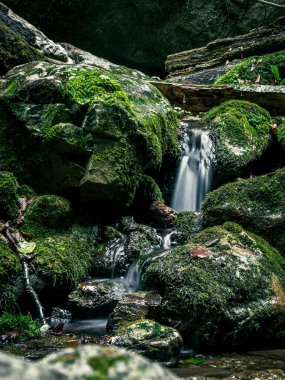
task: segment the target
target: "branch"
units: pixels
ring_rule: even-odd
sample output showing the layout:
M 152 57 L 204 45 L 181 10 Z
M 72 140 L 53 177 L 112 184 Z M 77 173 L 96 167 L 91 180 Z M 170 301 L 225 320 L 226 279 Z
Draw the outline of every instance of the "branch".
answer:
M 278 4 L 271 1 L 265 0 L 256 0 L 257 2 L 267 5 L 279 8 L 285 8 L 285 4 Z

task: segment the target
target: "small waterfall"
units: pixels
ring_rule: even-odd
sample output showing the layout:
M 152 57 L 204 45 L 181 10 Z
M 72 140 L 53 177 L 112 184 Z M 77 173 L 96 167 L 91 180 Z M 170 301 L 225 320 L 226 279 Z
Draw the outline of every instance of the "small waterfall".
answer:
M 171 204 L 172 208 L 179 212 L 184 211 L 200 211 L 201 204 L 207 193 L 211 190 L 213 173 L 212 162 L 212 155 L 211 142 L 208 131 L 200 128 L 192 128 L 189 135 L 186 140 L 185 145 L 185 149 L 182 157 L 180 163 Z

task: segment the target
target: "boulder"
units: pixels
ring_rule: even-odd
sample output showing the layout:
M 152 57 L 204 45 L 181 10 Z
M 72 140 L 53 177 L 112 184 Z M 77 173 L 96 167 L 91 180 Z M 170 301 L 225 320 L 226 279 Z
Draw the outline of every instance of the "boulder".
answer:
M 107 327 L 107 331 L 112 332 L 123 326 L 124 324 L 129 323 L 148 318 L 154 318 L 157 310 L 161 302 L 161 296 L 157 294 L 145 292 L 136 292 L 138 293 L 128 294 L 124 295 L 119 301 L 114 310 L 109 316 Z
M 282 123 L 278 128 L 277 135 L 278 141 L 281 145 L 284 151 L 285 149 L 285 122 L 284 124 Z
M 68 192 L 79 193 L 82 202 L 95 202 L 123 207 L 131 204 L 146 170 L 158 171 L 165 157 L 176 157 L 179 153 L 177 135 L 179 126 L 175 113 L 166 99 L 151 85 L 147 83 L 143 74 L 119 67 L 108 70 L 89 65 L 69 65 L 44 62 L 35 62 L 14 68 L 5 76 L 1 86 L 1 103 L 0 107 L 1 131 L 0 135 L 2 156 L 0 170 L 10 166 L 14 172 L 39 189 L 53 193 Z M 23 139 L 25 144 L 17 144 L 18 139 Z M 14 160 L 11 167 L 11 156 Z
M 143 276 L 146 289 L 159 291 L 162 296 L 162 302 L 160 308 L 160 318 L 163 323 L 175 326 L 182 334 L 186 343 L 193 347 L 200 348 L 212 348 L 217 347 L 231 349 L 235 347 L 256 347 L 260 344 L 264 345 L 270 341 L 270 345 L 279 344 L 282 333 L 285 314 L 284 297 L 285 276 L 284 261 L 279 252 L 261 238 L 245 230 L 233 223 L 226 223 L 224 226 L 209 228 L 196 235 L 190 243 L 172 250 L 157 258 L 146 268 Z
M 151 320 L 141 320 L 127 325 L 118 329 L 115 336 L 110 339 L 110 343 L 113 345 L 127 348 L 143 355 L 157 361 L 170 362 L 176 361 L 181 350 L 183 342 L 179 333 L 174 328 L 163 326 L 156 322 Z
M 272 140 L 270 132 L 271 118 L 268 112 L 257 105 L 249 102 L 232 100 L 224 103 L 218 107 L 212 109 L 203 117 L 203 123 L 209 126 L 210 132 L 210 137 L 213 143 L 213 162 L 214 166 L 218 172 L 223 175 L 235 175 L 251 163 L 259 158 L 269 146 Z
M 201 231 L 202 227 L 202 217 L 201 213 L 197 212 L 189 212 L 181 212 L 177 214 L 177 217 L 174 223 L 174 227 L 176 231 L 174 237 L 175 241 L 180 245 L 190 242 L 197 233 Z
M 12 173 L 0 171 L 0 220 L 4 222 L 11 221 L 17 216 L 18 205 L 17 204 L 17 182 L 15 178 Z
M 240 224 L 245 228 L 258 234 L 268 240 L 272 245 L 278 247 L 282 253 L 285 253 L 285 238 L 284 234 L 285 222 L 285 170 L 281 169 L 267 175 L 244 179 L 240 179 L 235 182 L 224 185 L 209 194 L 206 198 L 202 207 L 203 219 L 205 225 L 212 226 L 228 221 L 234 221 Z
M 75 290 L 70 293 L 68 302 L 68 306 L 74 316 L 82 316 L 86 317 L 88 316 L 97 317 L 106 316 L 112 312 L 116 305 L 119 299 L 121 299 L 125 289 L 124 284 L 119 280 L 105 279 L 107 280 L 95 280 L 85 281 L 78 283 Z
M 154 220 L 155 224 L 163 228 L 172 227 L 176 219 L 176 211 L 163 203 L 154 203 L 156 204 L 152 204 L 150 210 L 153 221 Z

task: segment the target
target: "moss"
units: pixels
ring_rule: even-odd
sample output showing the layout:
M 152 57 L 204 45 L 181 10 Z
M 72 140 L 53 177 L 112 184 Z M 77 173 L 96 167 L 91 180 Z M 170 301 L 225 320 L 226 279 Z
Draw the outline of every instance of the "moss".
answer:
M 18 258 L 15 252 L 11 251 L 8 244 L 2 240 L 0 240 L 0 277 L 1 279 L 5 278 L 9 278 L 9 276 L 10 276 L 17 273 L 20 269 L 20 263 Z
M 271 140 L 270 132 L 271 118 L 268 112 L 255 104 L 244 101 L 231 100 L 226 102 L 219 106 L 209 111 L 203 118 L 203 122 L 210 127 L 210 136 L 213 142 L 214 158 L 214 163 L 219 172 L 232 175 L 253 161 L 260 157 L 270 144 Z
M 259 75 L 260 77 L 259 84 L 274 84 L 275 80 L 274 76 L 271 70 L 271 65 L 277 66 L 280 74 L 282 78 L 284 78 L 285 72 L 285 65 L 284 63 L 285 51 L 283 50 L 276 53 L 269 54 L 261 56 L 254 56 L 246 59 L 240 63 L 236 65 L 233 69 L 218 79 L 215 83 L 217 85 L 226 85 L 224 84 L 239 85 L 245 83 L 255 83 Z
M 73 228 L 62 233 L 58 233 L 51 236 L 40 238 L 40 237 L 33 239 L 36 243 L 34 266 L 38 275 L 51 278 L 54 284 L 74 284 L 82 278 L 86 277 L 91 263 L 92 257 L 94 253 L 92 239 L 92 235 L 91 230 L 74 226 Z
M 24 184 L 25 185 L 20 185 L 17 190 L 17 194 L 20 196 L 25 196 L 29 198 L 36 196 L 36 194 L 34 190 L 28 185 Z
M 32 319 L 29 315 L 13 314 L 6 312 L 0 315 L 0 334 L 2 335 L 11 333 L 14 334 L 14 338 L 11 339 L 15 342 L 20 342 L 28 340 L 32 338 L 39 337 L 40 335 L 40 324 Z
M 35 198 L 32 203 L 28 208 L 25 215 L 25 229 L 33 233 L 37 230 L 37 226 L 47 227 L 47 229 L 63 229 L 70 225 L 71 217 L 71 206 L 69 201 L 61 197 L 54 195 L 43 195 Z
M 233 221 L 239 223 L 245 228 L 260 235 L 265 238 L 274 246 L 285 252 L 285 238 L 283 233 L 285 226 L 285 170 L 281 169 L 271 176 L 261 176 L 249 179 L 242 179 L 235 182 L 224 185 L 209 194 L 206 198 L 202 207 L 203 219 L 205 225 L 213 225 L 220 224 L 227 221 Z
M 12 173 L 6 172 L 0 172 L 0 219 L 7 221 L 9 220 L 12 221 L 16 217 L 18 208 L 17 203 L 17 183 L 15 178 Z

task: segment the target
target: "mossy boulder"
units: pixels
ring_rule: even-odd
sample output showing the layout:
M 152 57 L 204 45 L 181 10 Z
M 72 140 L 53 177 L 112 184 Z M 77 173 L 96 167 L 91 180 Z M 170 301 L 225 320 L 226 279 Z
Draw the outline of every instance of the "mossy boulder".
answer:
M 38 225 L 46 227 L 50 229 L 63 229 L 69 225 L 71 220 L 71 205 L 68 200 L 58 196 L 54 195 L 44 195 L 36 197 L 31 204 L 28 208 L 25 214 L 25 226 L 30 225 L 32 228 Z
M 181 350 L 183 342 L 179 333 L 173 328 L 161 325 L 154 321 L 146 319 L 134 322 L 118 329 L 115 336 L 110 339 L 110 343 L 113 345 L 127 348 L 152 359 L 155 360 L 167 362 L 176 361 Z
M 218 172 L 225 175 L 234 175 L 238 173 L 249 164 L 260 157 L 269 146 L 271 142 L 270 128 L 271 122 L 271 118 L 269 113 L 257 105 L 249 102 L 232 100 L 224 103 L 219 106 L 212 109 L 204 116 L 203 121 L 210 129 L 210 137 L 213 143 L 213 155 L 214 165 Z
M 109 71 L 90 65 L 58 65 L 46 62 L 27 64 L 13 69 L 4 78 L 1 84 L 1 102 L 0 111 L 1 129 L 0 133 L 1 149 L 1 159 L 0 170 L 9 167 L 29 184 L 34 184 L 35 189 L 56 193 L 64 191 L 79 192 L 81 201 L 115 204 L 119 206 L 130 205 L 134 198 L 137 190 L 143 194 L 146 190 L 151 193 L 147 201 L 162 200 L 160 191 L 152 177 L 145 176 L 147 171 L 158 172 L 163 161 L 167 157 L 175 158 L 179 153 L 177 135 L 179 126 L 175 113 L 168 102 L 157 89 L 147 83 L 146 78 L 143 74 L 116 66 L 110 66 Z M 139 185 L 147 183 L 146 189 Z
M 283 79 L 285 74 L 285 65 L 284 61 L 285 55 L 285 50 L 283 50 L 278 52 L 261 56 L 256 56 L 250 57 L 244 60 L 218 79 L 215 83 L 217 85 L 232 85 L 255 84 L 257 80 L 260 85 L 268 84 L 281 84 L 281 79 Z M 274 75 L 273 71 L 272 66 L 275 66 L 278 70 L 279 78 Z
M 162 303 L 160 309 L 160 319 L 165 323 L 175 325 L 192 347 L 225 348 L 257 346 L 268 342 L 272 345 L 276 344 L 278 333 L 283 330 L 285 311 L 284 299 L 285 271 L 284 260 L 278 251 L 261 238 L 245 230 L 233 223 L 227 223 L 222 226 L 207 229 L 195 236 L 190 243 L 172 250 L 154 261 L 145 269 L 144 278 L 146 289 L 160 291 L 162 298 Z
M 12 173 L 6 172 L 0 172 L 0 220 L 5 221 L 12 221 L 17 215 L 18 206 L 17 203 L 17 183 L 15 178 Z
M 280 249 L 281 253 L 285 253 L 285 237 L 284 233 L 285 223 L 285 169 L 281 169 L 272 174 L 246 179 L 239 179 L 238 181 L 224 185 L 209 194 L 206 198 L 202 207 L 203 213 L 203 220 L 205 225 L 212 226 L 228 221 L 234 221 L 265 238 L 274 246 Z

